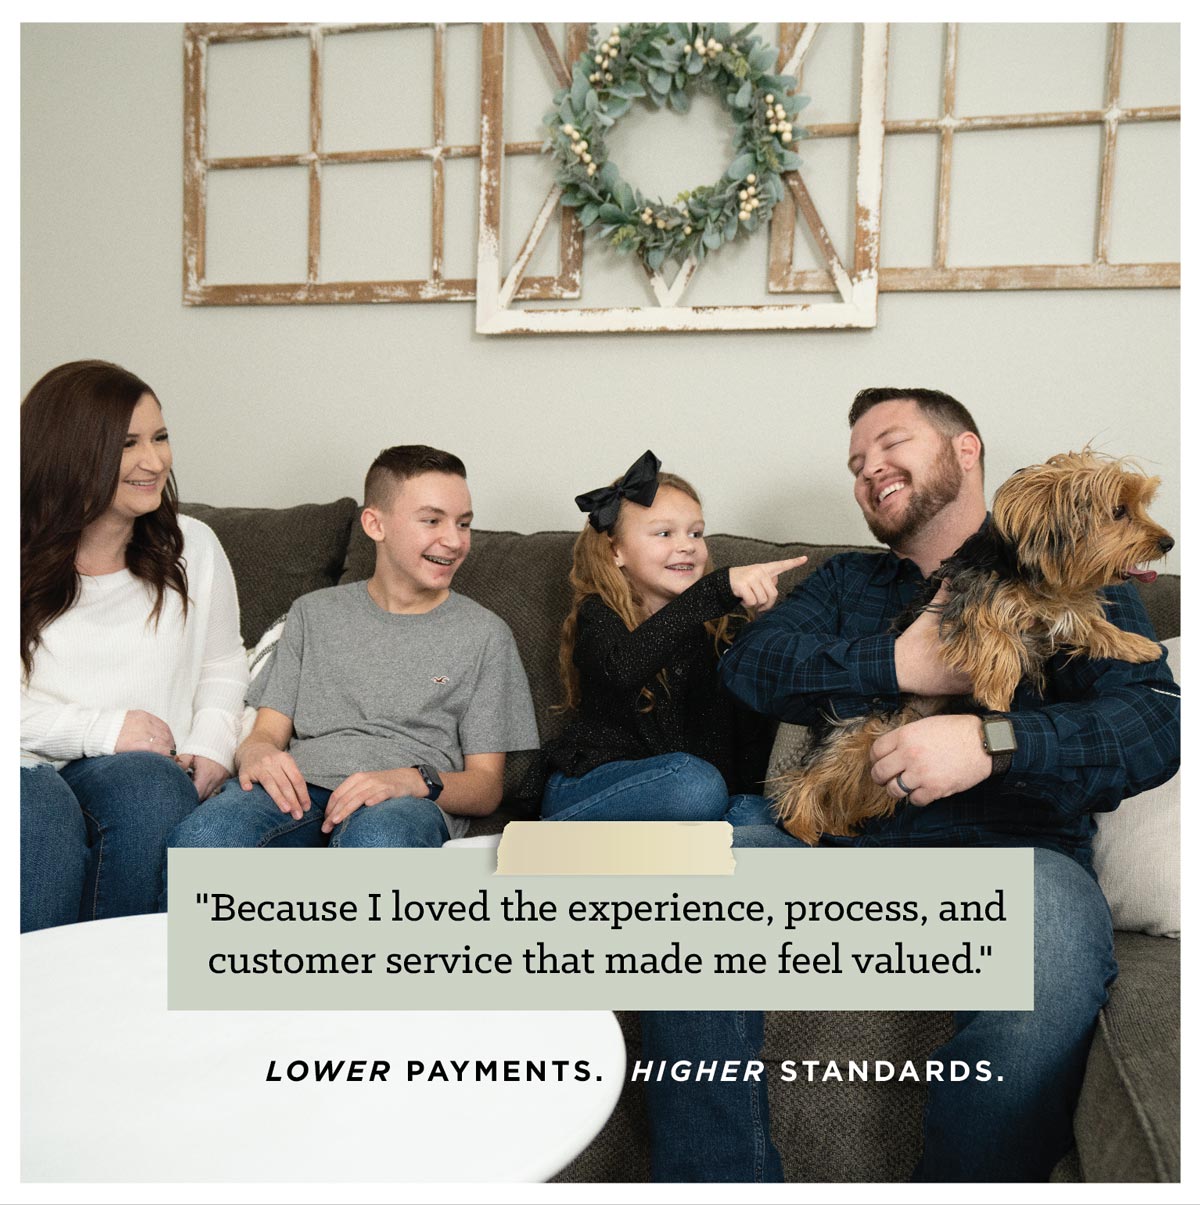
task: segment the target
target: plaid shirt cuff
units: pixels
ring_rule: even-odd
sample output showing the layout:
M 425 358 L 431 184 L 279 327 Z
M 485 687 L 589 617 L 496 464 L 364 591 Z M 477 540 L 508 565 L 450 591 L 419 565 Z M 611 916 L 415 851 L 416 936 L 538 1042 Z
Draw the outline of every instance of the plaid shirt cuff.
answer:
M 895 665 L 895 653 L 896 637 L 893 633 L 861 638 L 854 641 L 848 646 L 853 655 L 847 666 L 853 690 L 861 696 L 889 703 L 898 701 L 899 693 Z
M 1060 769 L 1061 757 L 1057 731 L 1050 717 L 1042 712 L 1035 710 L 1013 713 L 1006 713 L 1006 717 L 1012 722 L 1017 745 L 1011 765 L 1005 777 L 1012 779 L 1023 773 L 1052 773 Z

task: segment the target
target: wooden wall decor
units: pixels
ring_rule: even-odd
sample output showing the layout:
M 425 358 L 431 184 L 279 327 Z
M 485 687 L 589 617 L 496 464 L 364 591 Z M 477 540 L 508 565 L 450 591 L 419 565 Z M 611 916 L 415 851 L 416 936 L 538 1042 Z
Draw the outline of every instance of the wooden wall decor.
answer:
M 1180 287 L 1180 263 L 1110 263 L 1109 250 L 1117 133 L 1121 124 L 1180 121 L 1180 105 L 1122 109 L 1119 101 L 1124 33 L 1123 23 L 1109 24 L 1103 109 L 982 116 L 958 116 L 955 111 L 958 59 L 959 24 L 946 24 L 941 87 L 941 112 L 937 117 L 885 121 L 885 136 L 937 133 L 940 141 L 933 263 L 923 267 L 880 267 L 880 292 L 1047 289 Z M 1084 264 L 1054 265 L 1040 264 L 956 267 L 948 262 L 952 154 L 956 138 L 974 131 L 1090 126 L 1103 128 L 1103 147 L 1098 185 L 1092 262 Z M 820 245 L 826 240 L 804 187 L 800 171 L 789 177 L 792 206 L 786 201 L 777 206 L 773 216 L 769 292 L 783 294 L 828 292 L 840 279 L 839 266 L 830 258 L 830 269 L 796 270 L 792 263 L 795 217 L 799 213 Z M 847 138 L 857 133 L 852 123 L 808 124 L 809 138 Z M 783 48 L 812 41 L 815 25 L 780 25 L 780 41 Z
M 192 305 L 477 301 L 476 330 L 487 333 L 643 330 L 788 329 L 874 326 L 879 292 L 1021 289 L 1180 287 L 1180 264 L 1110 262 L 1110 246 L 1118 132 L 1123 125 L 1180 121 L 1180 105 L 1122 107 L 1120 100 L 1125 26 L 1109 25 L 1102 109 L 961 116 L 957 111 L 960 25 L 945 24 L 938 114 L 885 121 L 887 34 L 884 25 L 863 25 L 859 120 L 809 124 L 809 138 L 858 140 L 853 246 L 840 255 L 805 181 L 806 166 L 785 175 L 789 196 L 775 208 L 766 247 L 768 293 L 780 296 L 779 304 L 691 307 L 682 303 L 698 266 L 689 260 L 669 282 L 660 270 L 649 275 L 655 305 L 627 308 L 521 308 L 526 301 L 578 301 L 581 297 L 584 238 L 574 212 L 560 206 L 557 186 L 551 187 L 515 260 L 501 267 L 500 243 L 503 163 L 508 156 L 540 156 L 542 141 L 503 141 L 505 26 L 484 25 L 480 145 L 446 141 L 446 25 L 423 23 L 357 24 L 186 24 L 185 28 L 184 241 L 184 304 Z M 957 139 L 976 131 L 1090 127 L 1102 134 L 1090 263 L 957 266 L 951 262 L 952 165 Z M 333 151 L 323 149 L 325 107 L 322 67 L 327 39 L 372 31 L 432 29 L 433 139 L 427 144 Z M 328 164 L 428 162 L 431 176 L 428 273 L 417 279 L 325 279 L 322 272 L 322 169 Z M 214 43 L 298 39 L 308 43 L 307 148 L 295 153 L 211 157 L 207 151 L 208 51 Z M 304 168 L 307 176 L 306 247 L 297 242 L 297 279 L 278 282 L 211 283 L 206 279 L 209 173 L 265 168 Z M 880 266 L 882 163 L 887 138 L 936 134 L 939 156 L 930 262 L 904 266 Z M 446 162 L 480 159 L 478 258 L 475 278 L 445 276 Z M 561 48 L 544 23 L 532 23 L 520 32 L 535 40 L 557 82 L 569 83 L 568 66 L 587 45 L 587 24 L 567 23 Z M 800 76 L 819 29 L 816 23 L 780 23 L 780 72 Z M 557 256 L 545 275 L 525 275 L 536 252 L 559 217 Z M 815 249 L 817 267 L 799 267 L 793 259 L 798 229 Z
M 780 330 L 813 328 L 872 327 L 876 324 L 887 44 L 886 24 L 863 25 L 859 118 L 850 131 L 857 135 L 856 212 L 853 258 L 848 267 L 842 263 L 797 173 L 786 173 L 793 196 L 804 196 L 800 211 L 816 232 L 827 263 L 825 292 L 836 294 L 837 301 L 692 307 L 679 304 L 697 269 L 694 261 L 683 264 L 670 284 L 659 270 L 649 278 L 657 305 L 625 308 L 547 307 L 534 309 L 518 307 L 523 274 L 559 200 L 561 189 L 555 184 L 514 262 L 504 272 L 501 262 L 501 206 L 505 147 L 503 136 L 505 25 L 493 23 L 484 26 L 481 110 L 481 166 L 475 330 L 485 334 L 719 330 Z M 801 30 L 790 54 L 783 57 L 782 73 L 793 74 L 812 42 Z M 639 270 L 632 260 L 629 271 Z
M 433 24 L 433 142 L 428 145 L 327 152 L 322 145 L 323 94 L 322 63 L 326 38 L 367 32 L 429 27 L 429 23 L 355 24 L 187 24 L 184 35 L 185 104 L 184 169 L 184 304 L 211 305 L 464 301 L 474 298 L 475 282 L 472 278 L 446 278 L 443 273 L 444 226 L 447 195 L 444 166 L 447 160 L 479 157 L 480 146 L 446 143 L 445 24 Z M 399 162 L 425 159 L 432 165 L 432 211 L 429 273 L 424 279 L 332 281 L 321 279 L 322 167 L 327 164 Z M 281 38 L 307 39 L 309 46 L 309 146 L 301 153 L 212 158 L 206 151 L 207 51 L 213 43 L 258 41 Z M 304 166 L 308 173 L 307 269 L 305 281 L 292 283 L 209 284 L 206 280 L 206 199 L 208 174 L 215 171 Z M 573 213 L 564 213 L 561 224 L 557 275 L 524 278 L 515 293 L 519 299 L 561 299 L 579 296 L 583 234 Z M 537 36 L 557 79 L 567 78 L 561 55 L 541 25 Z M 567 54 L 572 61 L 586 43 L 586 25 L 571 25 L 568 32 Z M 502 151 L 509 155 L 540 155 L 541 141 L 506 143 Z

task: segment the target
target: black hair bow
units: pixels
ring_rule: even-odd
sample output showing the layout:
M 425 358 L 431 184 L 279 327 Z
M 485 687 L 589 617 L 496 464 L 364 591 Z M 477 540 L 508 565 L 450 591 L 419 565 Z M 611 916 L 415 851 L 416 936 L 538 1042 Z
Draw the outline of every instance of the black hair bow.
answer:
M 653 502 L 658 488 L 657 474 L 662 462 L 648 449 L 628 470 L 616 485 L 603 487 L 577 496 L 574 501 L 580 510 L 588 513 L 589 522 L 594 529 L 600 532 L 610 532 L 615 525 L 622 498 L 648 508 Z

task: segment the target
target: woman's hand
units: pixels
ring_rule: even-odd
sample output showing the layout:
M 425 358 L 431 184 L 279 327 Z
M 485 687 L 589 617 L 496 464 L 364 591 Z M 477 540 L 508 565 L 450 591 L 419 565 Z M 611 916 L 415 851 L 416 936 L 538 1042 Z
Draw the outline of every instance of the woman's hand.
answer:
M 126 715 L 115 745 L 114 752 L 147 751 L 171 757 L 175 755 L 175 738 L 169 726 L 162 720 L 151 713 L 141 710 L 129 710 Z
M 175 760 L 179 766 L 191 775 L 199 798 L 202 802 L 212 795 L 229 776 L 229 772 L 218 762 L 201 755 L 183 754 L 177 756 Z
M 774 606 L 778 598 L 777 578 L 783 573 L 807 563 L 807 555 L 796 558 L 760 564 L 736 567 L 729 570 L 731 588 L 743 605 L 765 611 Z

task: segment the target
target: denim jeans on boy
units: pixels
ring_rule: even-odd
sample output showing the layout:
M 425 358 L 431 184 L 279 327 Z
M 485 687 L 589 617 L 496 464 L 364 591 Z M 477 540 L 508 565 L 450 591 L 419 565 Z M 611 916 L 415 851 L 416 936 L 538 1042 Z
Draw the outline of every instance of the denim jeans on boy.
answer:
M 1054 850 L 1034 849 L 1034 1011 L 962 1011 L 954 1014 L 954 1037 L 930 1056 L 931 1060 L 989 1061 L 993 1076 L 991 1081 L 929 1082 L 924 1124 L 924 1152 L 912 1179 L 927 1182 L 1046 1181 L 1055 1165 L 1073 1144 L 1072 1121 L 1096 1020 L 1116 973 L 1109 908 L 1096 880 L 1080 863 Z M 770 1140 L 765 1109 L 747 1095 L 741 1102 L 725 1086 L 693 1082 L 675 1085 L 675 1091 L 649 1094 L 655 1179 L 671 1181 L 722 1181 L 734 1179 L 730 1167 L 749 1180 Z M 744 1058 L 749 1034 L 762 1034 L 761 1014 L 673 1012 L 643 1015 L 643 1058 L 669 1061 Z M 735 830 L 734 845 L 805 848 L 781 830 Z M 807 1058 L 807 1051 L 788 1051 L 788 1057 Z
M 708 762 L 687 753 L 673 753 L 643 759 L 609 762 L 578 777 L 569 777 L 557 771 L 549 777 L 542 800 L 542 820 L 637 821 L 728 821 L 732 824 L 768 824 L 771 820 L 768 801 L 757 795 L 729 795 L 722 774 Z
M 131 752 L 75 760 L 57 770 L 49 764 L 21 767 L 21 932 L 80 921 L 156 912 L 168 835 L 199 802 L 192 780 L 169 757 L 147 752 Z
M 330 834 L 322 834 L 321 827 L 331 790 L 307 784 L 311 807 L 299 821 L 282 812 L 260 784 L 246 792 L 235 777 L 178 827 L 169 840 L 170 848 L 249 848 L 271 846 L 278 848 L 312 848 L 327 845 L 332 848 L 380 848 L 439 847 L 450 838 L 441 810 L 428 799 L 405 797 L 392 798 L 375 805 L 360 807 L 338 824 Z

